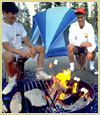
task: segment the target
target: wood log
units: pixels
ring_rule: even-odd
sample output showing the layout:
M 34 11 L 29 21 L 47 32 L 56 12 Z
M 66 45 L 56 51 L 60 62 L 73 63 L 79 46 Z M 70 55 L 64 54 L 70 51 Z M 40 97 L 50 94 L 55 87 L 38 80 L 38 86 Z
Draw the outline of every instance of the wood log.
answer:
M 80 55 L 76 55 L 77 68 L 80 70 L 82 70 L 86 69 L 86 64 L 85 66 L 86 58 L 86 54 L 84 53 L 80 53 Z
M 70 79 L 72 80 L 68 81 L 67 85 L 72 87 L 76 81 L 74 79 Z
M 66 94 L 71 94 L 72 92 L 73 87 L 61 87 L 57 90 L 60 91 L 61 91 Z
M 56 101 L 57 98 L 58 98 L 60 91 L 62 91 L 63 93 L 65 93 L 65 94 L 71 94 L 72 93 L 72 90 L 73 88 L 71 87 L 66 88 L 66 87 L 61 86 L 59 83 L 56 83 L 53 89 L 52 89 L 52 91 L 50 92 L 50 96 L 45 97 L 47 98 L 47 100 L 48 100 L 49 104 L 52 104 L 52 101 L 54 102 L 54 101 Z M 50 97 L 51 97 L 51 98 Z M 52 100 L 51 100 L 52 99 Z
M 79 89 L 79 91 L 66 97 L 62 100 L 64 104 L 65 104 L 69 105 L 74 103 L 80 98 L 81 97 L 79 96 L 84 94 L 84 92 L 81 92 Z
M 50 95 L 45 97 L 47 98 L 47 99 L 50 105 L 53 103 L 51 102 L 55 100 L 56 97 L 57 99 L 58 92 L 56 84 L 50 93 Z

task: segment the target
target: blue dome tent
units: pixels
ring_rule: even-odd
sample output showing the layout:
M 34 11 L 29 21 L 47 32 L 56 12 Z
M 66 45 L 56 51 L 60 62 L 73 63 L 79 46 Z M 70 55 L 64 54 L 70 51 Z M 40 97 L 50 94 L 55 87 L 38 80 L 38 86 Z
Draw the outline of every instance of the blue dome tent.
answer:
M 55 8 L 51 8 L 46 10 L 42 12 L 40 12 L 34 16 L 33 17 L 33 21 L 32 36 L 31 41 L 33 44 L 34 45 L 41 45 L 45 46 L 45 57 L 50 57 L 67 55 L 67 48 L 66 48 L 68 44 L 68 28 L 70 24 L 76 21 L 75 11 L 72 9 L 64 7 L 53 7 Z

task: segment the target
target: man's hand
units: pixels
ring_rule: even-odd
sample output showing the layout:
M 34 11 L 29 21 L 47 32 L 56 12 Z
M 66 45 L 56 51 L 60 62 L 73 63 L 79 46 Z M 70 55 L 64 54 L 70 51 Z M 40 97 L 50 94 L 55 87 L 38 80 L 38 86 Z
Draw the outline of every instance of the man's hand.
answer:
M 85 42 L 87 43 L 82 42 L 80 46 L 85 47 L 91 47 L 93 45 L 89 42 Z
M 31 50 L 29 48 L 28 51 L 25 51 L 21 50 L 20 55 L 25 58 L 27 58 L 32 57 Z

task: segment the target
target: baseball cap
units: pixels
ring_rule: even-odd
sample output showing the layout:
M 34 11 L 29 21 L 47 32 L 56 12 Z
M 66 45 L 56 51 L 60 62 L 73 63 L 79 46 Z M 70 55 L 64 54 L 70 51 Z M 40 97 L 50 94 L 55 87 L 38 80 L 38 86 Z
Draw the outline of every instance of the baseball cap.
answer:
M 75 12 L 76 16 L 78 14 L 85 14 L 86 13 L 84 8 L 79 8 L 77 9 L 76 10 L 76 14 Z

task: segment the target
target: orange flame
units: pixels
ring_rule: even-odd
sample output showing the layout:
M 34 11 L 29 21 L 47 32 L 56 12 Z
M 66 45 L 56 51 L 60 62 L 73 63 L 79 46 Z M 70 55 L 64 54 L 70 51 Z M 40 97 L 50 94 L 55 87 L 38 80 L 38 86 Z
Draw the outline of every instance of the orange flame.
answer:
M 52 90 L 49 85 L 47 81 L 46 84 L 47 86 L 49 91 L 51 91 Z
M 76 93 L 77 91 L 77 82 L 75 82 L 73 88 L 72 93 Z
M 53 66 L 52 62 L 49 63 L 49 68 L 51 69 Z
M 62 73 L 58 73 L 55 78 L 54 76 L 53 79 L 53 83 L 52 87 L 53 89 L 56 84 L 56 82 L 59 82 L 60 85 L 64 87 L 67 87 L 66 82 L 66 81 L 71 79 L 71 72 L 68 68 L 68 70 L 63 70 L 63 72 Z M 64 94 L 61 90 L 59 97 L 59 99 L 63 99 L 66 95 L 67 94 Z
M 71 72 L 68 68 L 67 70 L 63 70 L 63 72 L 61 73 L 59 73 L 55 76 L 53 76 L 53 84 L 51 88 L 50 87 L 48 83 L 46 81 L 46 84 L 51 94 L 53 94 L 52 91 L 55 87 L 55 86 L 58 87 L 59 90 L 59 87 L 66 87 L 66 88 L 70 86 L 67 86 L 68 81 L 71 80 Z M 59 97 L 58 95 L 57 99 L 61 100 L 68 95 L 62 92 L 64 91 L 60 90 L 59 93 Z M 73 86 L 72 93 L 76 93 L 77 92 L 77 88 L 78 82 L 76 81 Z M 49 65 L 50 69 L 52 67 L 52 63 L 50 63 Z M 84 96 L 82 95 L 84 94 L 81 95 L 80 93 L 80 97 Z M 87 93 L 84 93 L 85 96 Z M 84 90 L 83 88 L 82 90 Z M 47 96 L 47 98 L 48 98 L 48 97 Z

